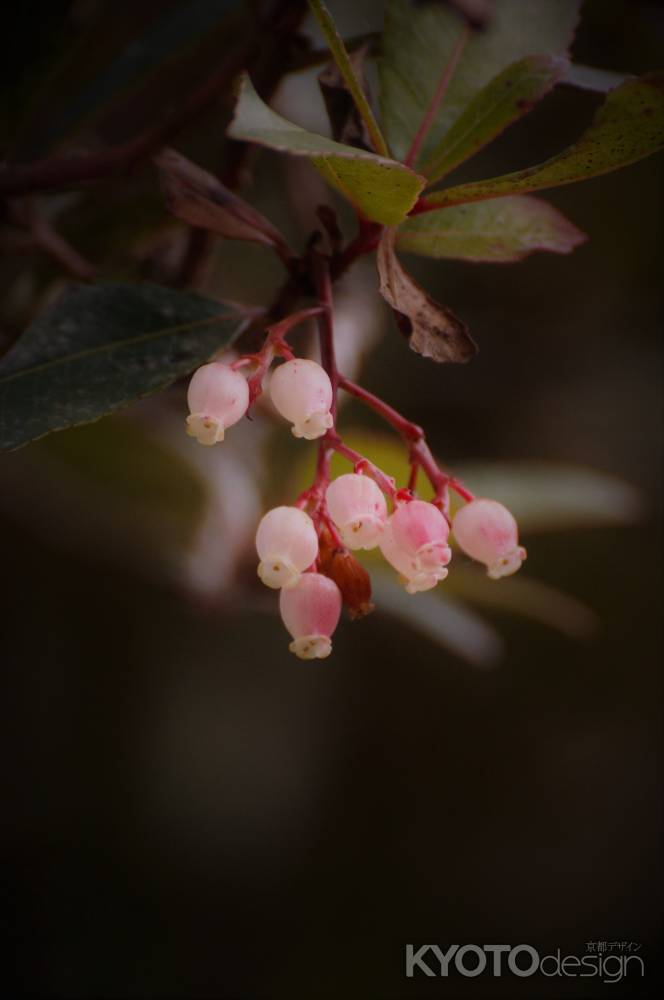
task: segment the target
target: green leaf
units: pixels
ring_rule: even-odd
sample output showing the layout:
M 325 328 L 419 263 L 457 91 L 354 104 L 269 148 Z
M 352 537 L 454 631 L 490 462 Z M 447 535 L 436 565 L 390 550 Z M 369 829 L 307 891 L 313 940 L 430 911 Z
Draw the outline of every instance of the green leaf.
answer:
M 433 152 L 430 158 L 422 167 L 422 171 L 432 182 L 440 179 L 476 153 L 513 122 L 528 113 L 537 102 L 562 78 L 568 67 L 568 61 L 562 57 L 542 56 L 528 57 L 511 65 L 496 77 L 474 97 L 468 106 L 452 126 L 441 143 Z
M 414 204 L 425 183 L 424 179 L 400 163 L 363 150 L 343 145 L 325 137 L 307 131 L 276 114 L 258 96 L 246 74 L 243 78 L 234 119 L 228 131 L 229 137 L 255 143 L 282 152 L 309 158 L 329 184 L 339 191 L 366 217 L 381 224 L 394 225 L 402 221 Z
M 388 156 L 388 150 L 362 86 L 356 75 L 353 65 L 343 40 L 339 34 L 333 19 L 325 3 L 321 0 L 309 0 L 309 5 L 325 37 L 333 57 L 351 95 L 358 111 L 367 128 L 368 133 L 377 152 L 383 156 Z
M 531 196 L 513 196 L 469 205 L 458 205 L 418 215 L 408 219 L 397 231 L 397 248 L 428 257 L 458 259 L 480 262 L 511 262 L 520 260 L 535 250 L 544 250 L 564 254 L 570 252 L 587 238 L 551 204 Z
M 655 152 L 664 145 L 664 71 L 628 81 L 610 93 L 590 126 L 575 144 L 542 164 L 487 180 L 457 186 L 434 193 L 427 198 L 430 203 L 441 205 L 453 205 L 560 186 L 601 175 L 639 160 Z
M 383 40 L 383 56 L 379 65 L 383 124 L 392 154 L 400 160 L 406 156 L 464 27 L 462 20 L 449 8 L 437 3 L 422 4 L 416 8 L 407 0 L 390 0 Z M 431 156 L 451 127 L 478 92 L 509 65 L 524 57 L 541 53 L 565 55 L 572 38 L 581 0 L 501 0 L 492 5 L 491 19 L 485 31 L 474 33 L 467 42 L 422 150 L 423 161 Z
M 0 449 L 15 449 L 50 432 L 97 419 L 167 385 L 208 359 L 215 351 L 229 344 L 242 328 L 241 316 L 226 307 L 202 297 L 155 286 L 108 285 L 72 287 L 27 329 L 0 365 Z

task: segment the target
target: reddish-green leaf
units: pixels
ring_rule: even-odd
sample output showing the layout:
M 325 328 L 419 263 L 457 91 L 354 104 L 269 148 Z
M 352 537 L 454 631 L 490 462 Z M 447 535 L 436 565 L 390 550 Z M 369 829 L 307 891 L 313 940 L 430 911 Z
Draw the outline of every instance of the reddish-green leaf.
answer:
M 272 111 L 259 97 L 246 75 L 243 79 L 234 119 L 228 131 L 229 137 L 259 144 L 278 151 L 308 158 L 329 184 L 338 190 L 370 220 L 387 225 L 395 225 L 402 221 L 414 204 L 425 183 L 425 179 L 400 163 L 358 148 L 347 146 L 301 128 Z
M 408 0 L 389 0 L 383 42 L 383 56 L 379 65 L 383 126 L 393 155 L 402 160 L 410 148 L 462 31 L 466 30 L 463 20 L 449 6 L 434 2 L 415 5 Z M 491 13 L 485 30 L 473 33 L 466 42 L 422 149 L 422 163 L 427 160 L 476 94 L 505 68 L 524 57 L 541 53 L 566 56 L 577 21 L 580 0 L 499 0 L 491 5 Z
M 532 196 L 513 196 L 474 204 L 454 206 L 419 215 L 408 219 L 397 231 L 397 245 L 399 249 L 430 257 L 492 262 L 511 262 L 520 260 L 537 249 L 568 254 L 587 237 L 550 204 Z
M 629 80 L 610 93 L 591 125 L 575 144 L 542 164 L 487 180 L 456 186 L 430 195 L 428 201 L 440 205 L 453 205 L 560 186 L 603 174 L 637 161 L 655 152 L 664 146 L 664 71 Z
M 511 65 L 496 77 L 476 95 L 447 133 L 444 139 L 432 153 L 430 159 L 421 167 L 422 171 L 432 182 L 440 179 L 477 152 L 513 122 L 527 114 L 533 107 L 565 74 L 569 64 L 563 57 L 539 55 L 530 56 Z

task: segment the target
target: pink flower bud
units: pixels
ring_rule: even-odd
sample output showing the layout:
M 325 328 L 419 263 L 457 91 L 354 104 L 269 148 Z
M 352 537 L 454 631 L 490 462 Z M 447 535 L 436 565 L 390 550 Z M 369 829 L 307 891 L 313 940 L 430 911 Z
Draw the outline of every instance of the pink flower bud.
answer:
M 212 445 L 224 439 L 224 433 L 227 428 L 238 422 L 247 410 L 249 403 L 249 391 L 247 381 L 242 374 L 219 362 L 212 362 L 199 368 L 193 375 L 188 387 L 188 402 L 190 414 L 186 422 L 187 433 L 204 445 Z
M 422 564 L 420 557 L 410 554 L 396 543 L 392 523 L 394 515 L 388 521 L 379 541 L 380 548 L 384 557 L 402 577 L 407 592 L 413 594 L 434 588 L 438 582 L 446 578 L 448 574 L 442 559 L 437 563 L 430 559 L 430 564 L 426 566 Z M 450 561 L 446 554 L 445 561 Z
M 336 584 L 329 578 L 317 573 L 305 573 L 300 577 L 295 586 L 289 589 L 282 589 L 280 596 L 280 611 L 282 619 L 293 640 L 289 646 L 290 651 L 303 659 L 325 658 L 330 654 L 332 646 L 330 638 L 338 623 L 342 605 L 341 594 Z
M 419 569 L 435 571 L 437 567 L 447 565 L 451 558 L 451 551 L 447 544 L 449 529 L 448 523 L 441 511 L 431 503 L 419 500 L 414 500 L 398 506 L 390 520 L 395 544 L 416 560 Z
M 274 589 L 295 587 L 302 573 L 313 564 L 318 553 L 318 538 L 313 522 L 307 513 L 295 507 L 281 506 L 269 511 L 260 521 L 256 535 L 256 546 L 260 561 L 257 572 L 263 583 Z
M 345 545 L 351 549 L 373 549 L 377 544 L 387 517 L 387 508 L 384 495 L 375 482 L 367 476 L 355 474 L 344 474 L 331 482 L 326 492 L 326 501 L 329 513 L 339 530 Z
M 322 436 L 334 424 L 330 411 L 333 395 L 330 379 L 323 368 L 311 360 L 296 358 L 277 367 L 272 376 L 270 383 L 270 395 L 274 405 L 281 415 L 293 423 L 292 432 L 294 436 L 311 440 Z
M 517 571 L 526 557 L 526 550 L 518 544 L 518 529 L 514 516 L 501 504 L 491 499 L 477 498 L 460 508 L 453 521 L 453 531 L 460 548 L 473 558 L 486 564 L 489 578 L 496 579 L 510 575 Z

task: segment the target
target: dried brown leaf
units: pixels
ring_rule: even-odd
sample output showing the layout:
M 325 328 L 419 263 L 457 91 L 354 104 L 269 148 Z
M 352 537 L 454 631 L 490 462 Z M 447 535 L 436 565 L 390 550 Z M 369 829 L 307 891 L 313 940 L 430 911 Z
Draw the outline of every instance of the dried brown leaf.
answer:
M 396 321 L 401 331 L 408 339 L 412 350 L 439 363 L 450 362 L 463 363 L 471 359 L 477 352 L 477 347 L 468 332 L 467 325 L 449 309 L 434 300 L 401 265 L 394 251 L 395 230 L 387 229 L 378 247 L 377 260 L 380 279 L 380 291 L 383 297 L 393 309 Z
M 336 63 L 332 61 L 318 74 L 318 82 L 326 107 L 334 140 L 358 148 L 373 151 L 373 145 L 365 122 L 359 112 L 349 88 Z M 364 45 L 349 55 L 350 62 L 356 77 L 365 94 L 369 100 L 368 88 L 364 72 L 364 62 L 369 50 L 369 45 Z
M 155 159 L 169 211 L 188 224 L 209 230 L 225 238 L 256 242 L 273 247 L 283 256 L 289 256 L 290 252 L 281 234 L 265 217 L 246 202 L 226 188 L 220 180 L 172 149 L 165 149 Z

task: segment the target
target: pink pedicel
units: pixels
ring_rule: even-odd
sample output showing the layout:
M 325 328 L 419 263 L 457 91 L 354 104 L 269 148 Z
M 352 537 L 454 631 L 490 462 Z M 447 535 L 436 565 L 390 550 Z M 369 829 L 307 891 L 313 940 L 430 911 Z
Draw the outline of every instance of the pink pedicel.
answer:
M 413 500 L 397 507 L 391 518 L 391 525 L 395 544 L 416 560 L 420 569 L 435 571 L 437 567 L 447 565 L 451 558 L 451 551 L 447 543 L 449 528 L 447 521 L 439 509 L 427 501 Z
M 460 508 L 453 520 L 453 532 L 457 542 L 462 550 L 471 557 L 485 564 L 490 578 L 496 579 L 513 574 L 519 569 L 527 554 L 525 549 L 518 544 L 518 526 L 512 514 L 501 504 L 491 499 L 477 498 Z
M 246 412 L 249 404 L 249 388 L 244 376 L 230 367 L 219 362 L 212 362 L 199 368 L 192 377 L 188 389 L 188 403 L 190 414 L 186 421 L 186 431 L 202 445 L 212 445 L 223 440 L 226 429 L 239 421 Z
M 342 605 L 342 598 L 338 587 L 330 578 L 317 573 L 306 573 L 301 575 L 293 588 L 282 589 L 280 596 L 280 611 L 282 619 L 293 640 L 289 646 L 290 651 L 302 659 L 321 659 L 329 656 L 332 648 L 331 637 L 338 623 Z
M 334 425 L 331 411 L 333 392 L 329 376 L 321 366 L 311 360 L 296 358 L 277 367 L 272 376 L 270 383 L 270 394 L 273 404 L 280 414 L 293 423 L 292 432 L 295 437 L 311 440 L 321 437 Z
M 256 547 L 260 561 L 257 572 L 262 582 L 267 586 L 274 589 L 294 587 L 298 582 L 301 574 L 313 564 L 318 554 L 318 540 L 313 521 L 306 512 L 294 507 L 282 506 L 273 509 L 264 515 L 259 524 L 256 535 Z
M 445 546 L 438 550 L 426 547 L 426 557 L 423 563 L 422 557 L 408 552 L 396 543 L 392 522 L 394 515 L 388 521 L 382 534 L 379 543 L 381 551 L 384 557 L 402 577 L 407 592 L 413 594 L 432 589 L 449 574 L 445 564 L 449 561 L 449 549 Z M 439 557 L 436 562 L 436 552 Z
M 367 476 L 355 474 L 345 474 L 332 481 L 326 490 L 326 500 L 328 512 L 338 529 L 345 545 L 350 549 L 373 549 L 377 545 L 387 518 L 387 508 L 384 495 L 375 482 Z

